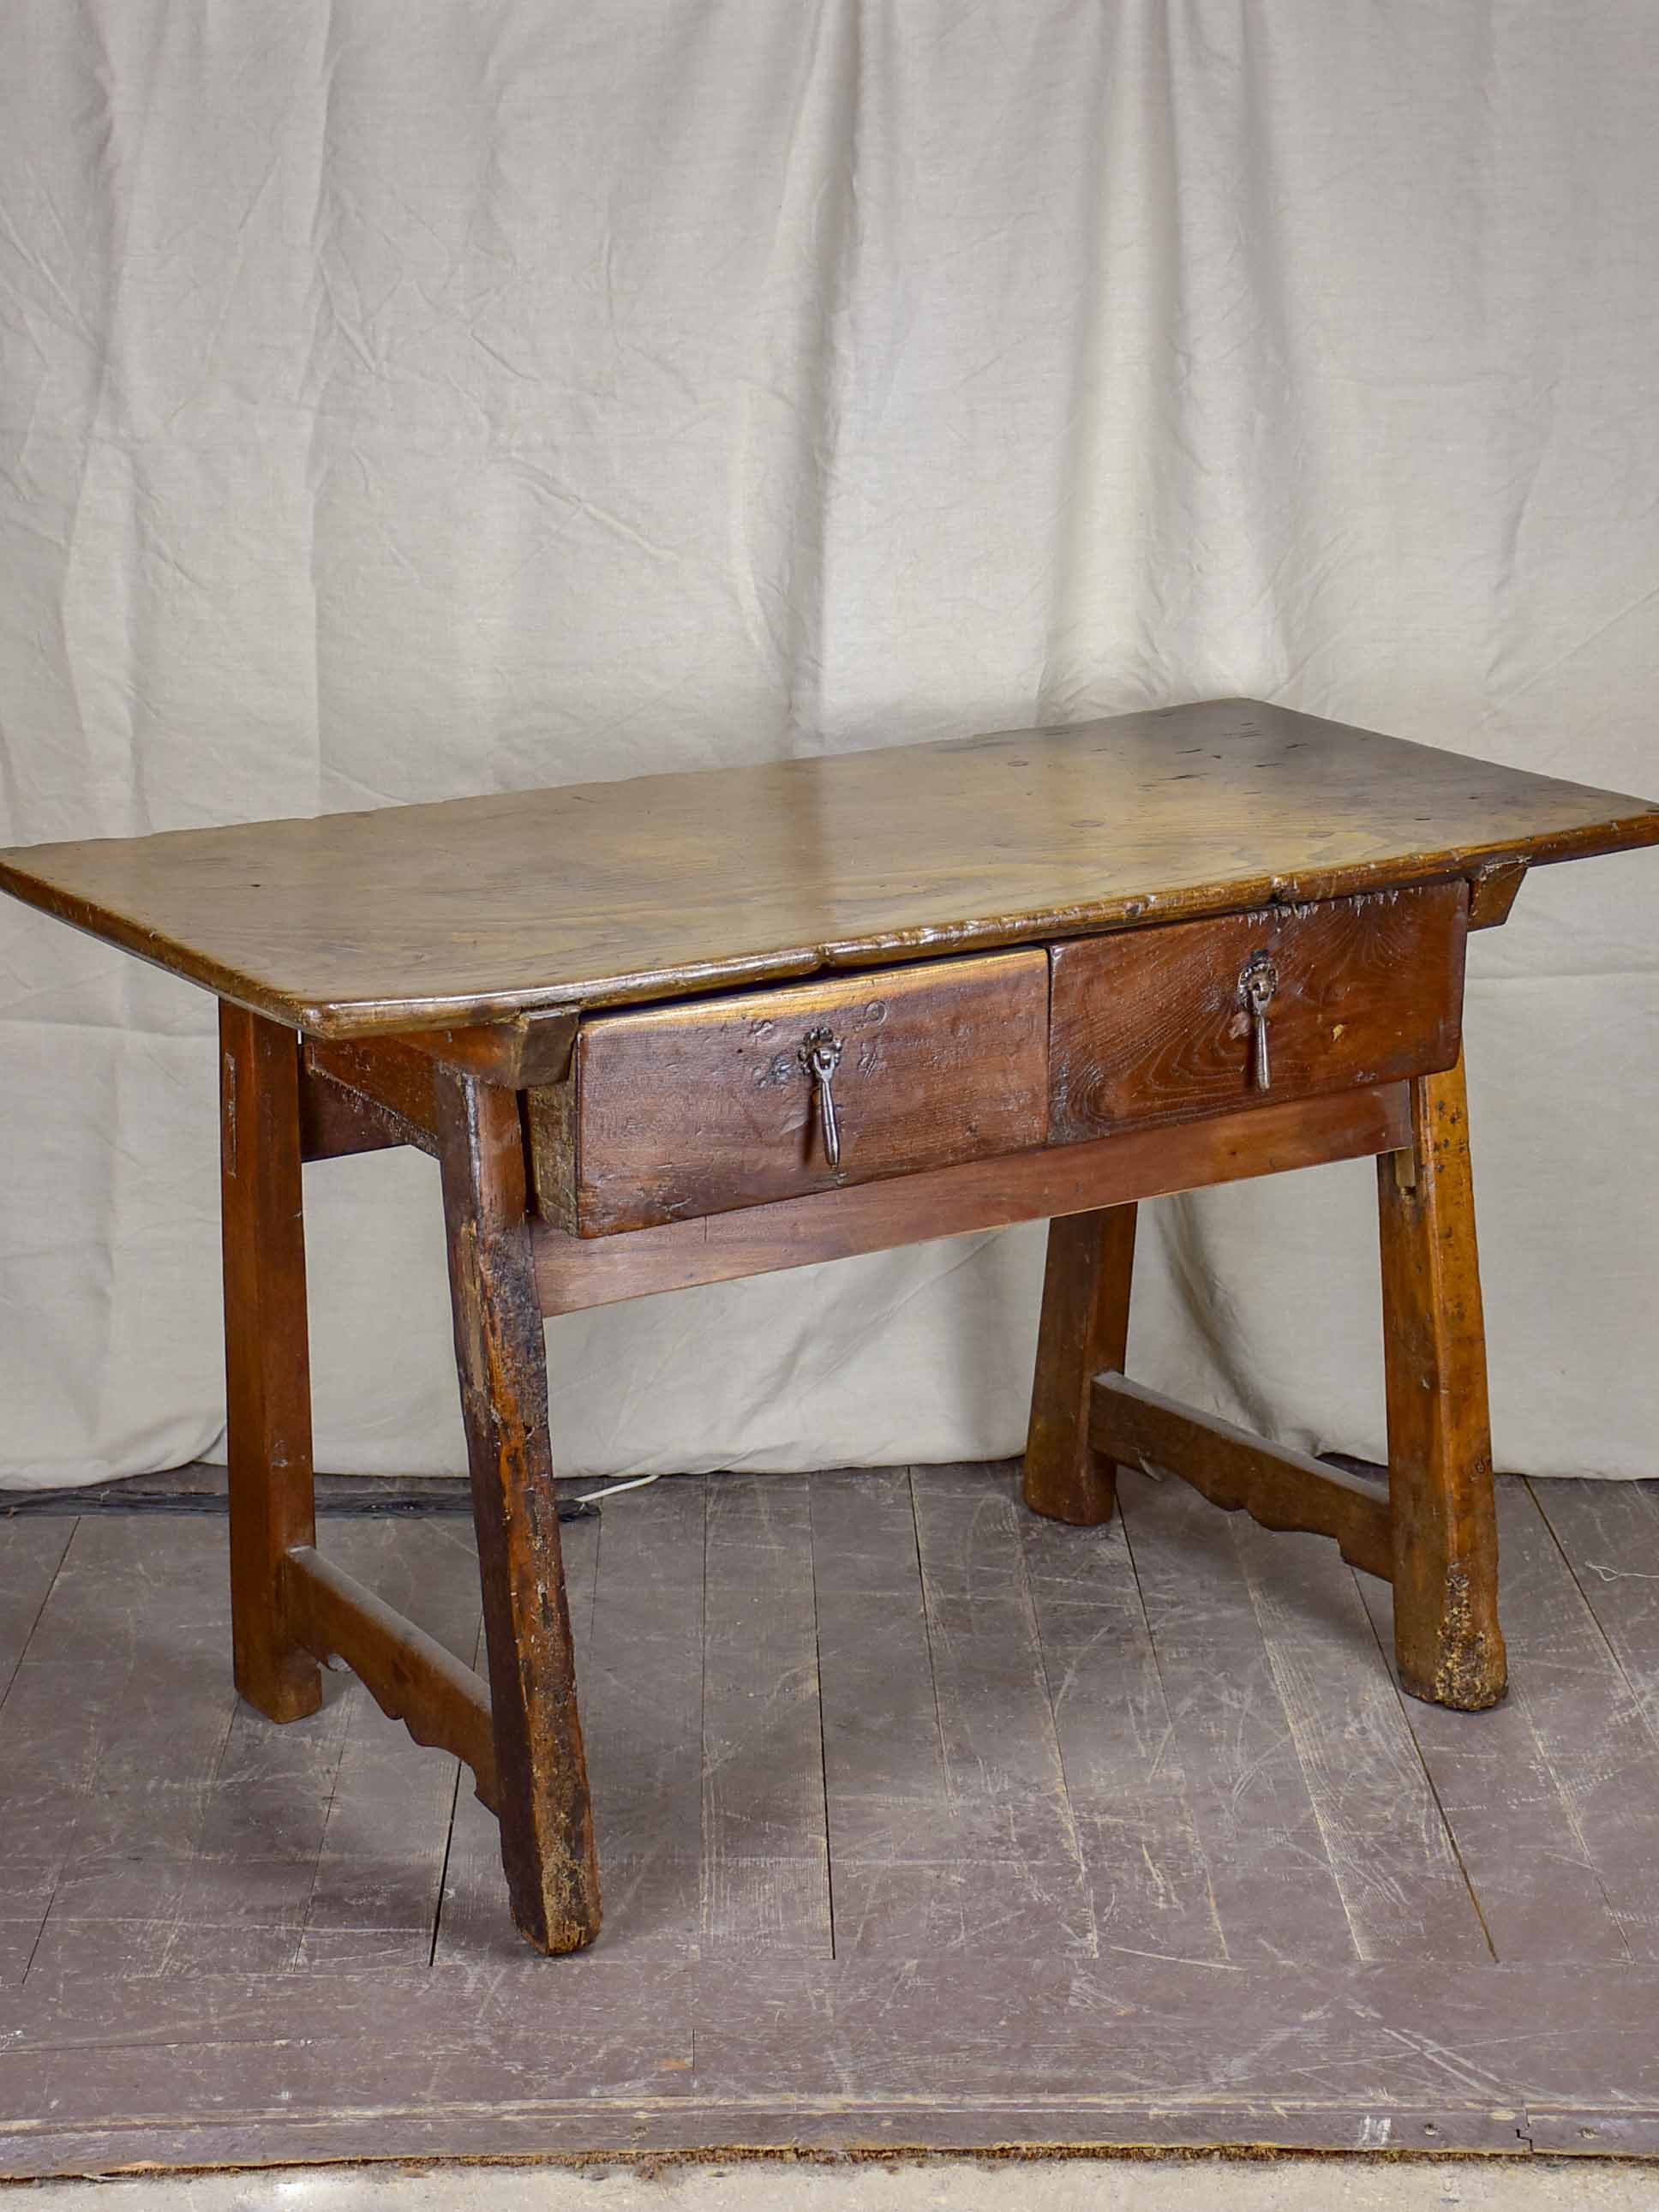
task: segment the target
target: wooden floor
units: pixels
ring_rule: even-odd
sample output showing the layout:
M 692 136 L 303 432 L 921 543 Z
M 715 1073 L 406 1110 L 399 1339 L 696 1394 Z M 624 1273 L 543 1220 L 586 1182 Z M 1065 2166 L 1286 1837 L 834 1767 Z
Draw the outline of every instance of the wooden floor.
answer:
M 581 1959 L 538 1961 L 510 1930 L 489 1815 L 345 1675 L 312 1721 L 275 1729 L 231 1693 L 223 1523 L 201 1514 L 0 1519 L 0 2176 L 168 2162 L 773 2144 L 1279 2142 L 1316 2146 L 1659 2150 L 1659 1485 L 1502 1485 L 1504 1611 L 1515 1688 L 1497 1711 L 1458 1717 L 1400 1698 L 1388 1665 L 1389 1595 L 1316 1538 L 1271 1536 L 1173 1482 L 1125 1478 L 1123 1517 L 1108 1531 L 1073 1531 L 1024 1515 L 1007 1465 L 874 1474 L 677 1479 L 624 1495 L 564 1531 L 606 1898 L 605 1934 Z M 331 1520 L 327 1550 L 470 1662 L 479 1647 L 478 1591 L 464 1519 Z

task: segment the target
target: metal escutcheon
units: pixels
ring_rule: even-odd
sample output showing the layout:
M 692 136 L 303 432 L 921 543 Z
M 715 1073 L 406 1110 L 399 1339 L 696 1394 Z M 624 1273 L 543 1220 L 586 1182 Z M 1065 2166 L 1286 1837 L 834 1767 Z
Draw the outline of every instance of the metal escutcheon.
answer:
M 810 1031 L 800 1047 L 799 1058 L 813 1082 L 816 1109 L 827 1164 L 832 1170 L 839 1168 L 841 1154 L 840 1128 L 832 1083 L 843 1051 L 842 1042 L 826 1027 Z
M 1274 962 L 1264 951 L 1253 953 L 1238 976 L 1238 996 L 1249 1012 L 1252 1035 L 1253 1080 L 1255 1089 L 1266 1092 L 1271 1086 L 1267 1010 L 1278 989 L 1279 977 Z

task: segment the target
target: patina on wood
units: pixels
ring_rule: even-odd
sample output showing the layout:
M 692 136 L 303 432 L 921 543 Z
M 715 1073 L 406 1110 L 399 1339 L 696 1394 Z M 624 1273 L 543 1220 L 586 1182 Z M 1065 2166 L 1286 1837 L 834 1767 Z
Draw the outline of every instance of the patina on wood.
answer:
M 402 1721 L 417 1744 L 450 1750 L 471 1769 L 479 1799 L 493 1811 L 500 1812 L 490 1706 L 483 1682 L 427 1634 L 313 1547 L 296 1547 L 283 1555 L 282 1584 L 286 1616 L 302 1646 L 324 1662 L 338 1656 L 362 1680 L 387 1716 Z
M 1121 1370 L 1127 1353 L 1137 1206 L 1127 1203 L 1052 1220 L 1048 1234 L 1037 1352 L 1024 1462 L 1024 1495 L 1031 1510 L 1078 1526 L 1096 1525 L 1110 1519 L 1115 1500 L 1115 1463 L 1096 1449 L 1089 1419 L 1094 1376 L 1103 1369 Z
M 542 1951 L 564 1953 L 590 1942 L 600 1927 L 601 1903 L 550 1455 L 544 1347 L 532 1253 L 525 1150 L 516 1091 L 446 1070 L 437 1077 L 441 1165 L 447 1232 L 456 1355 L 466 1431 L 481 1571 L 503 1863 L 515 1923 Z
M 1078 725 L 809 759 L 273 823 L 16 849 L 0 854 L 0 888 L 213 990 L 317 1036 L 465 1027 L 526 1012 L 664 999 L 949 952 L 1074 936 L 1480 874 L 1492 861 L 1542 863 L 1659 841 L 1659 810 L 1651 802 L 1510 769 L 1258 702 L 1234 699 Z
M 322 1700 L 319 1667 L 287 1620 L 282 1563 L 289 1548 L 315 1542 L 312 1421 L 301 1191 L 298 1041 L 293 1032 L 238 1006 L 223 1004 L 220 1025 L 222 1195 L 234 1649 L 236 1686 L 271 1721 L 289 1722 L 315 1711 Z
M 1478 1266 L 1464 1071 L 1461 1059 L 1451 1070 L 1413 1082 L 1413 1140 L 1410 1153 L 1378 1163 L 1396 1653 L 1401 1686 L 1415 1696 L 1464 1710 L 1481 1710 L 1503 1698 L 1507 1682 L 1504 1643 L 1498 1620 L 1498 1531 L 1494 1508 L 1483 1314 Z
M 584 1236 L 605 1235 L 1030 1149 L 1043 1143 L 1048 1124 L 1048 971 L 1043 952 L 1035 950 L 939 963 L 599 1017 L 580 1028 L 568 1106 L 549 1112 L 532 1098 L 530 1128 L 540 1212 Z M 830 1054 L 827 1082 L 838 1139 L 832 1163 L 821 1090 L 807 1063 L 815 1041 Z
M 1176 1474 L 1212 1504 L 1230 1511 L 1243 1510 L 1265 1528 L 1278 1532 L 1306 1532 L 1333 1537 L 1345 1561 L 1387 1580 L 1395 1573 L 1389 1501 L 1362 1480 L 1311 1456 L 1261 1439 L 1218 1418 L 1180 1404 L 1127 1379 L 1119 1371 L 1097 1375 L 1092 1384 L 1090 1433 L 1097 1450 L 1123 1463 Z
M 592 1941 L 601 1911 L 550 1457 L 541 1315 L 1042 1217 L 1052 1227 L 1025 1495 L 1043 1516 L 1087 1524 L 1110 1514 L 1115 1464 L 1163 1463 L 1202 1497 L 1275 1529 L 1314 1529 L 1392 1586 L 1400 1680 L 1420 1699 L 1477 1708 L 1504 1689 L 1481 1325 L 1458 1030 L 1465 929 L 1498 926 L 1532 865 L 1659 841 L 1659 808 L 1242 701 L 830 760 L 0 854 L 0 887 L 220 994 L 233 1594 L 237 1682 L 275 1720 L 316 1709 L 319 1658 L 343 1656 L 414 1735 L 467 1759 L 498 1822 L 514 1919 L 538 1948 L 564 1952 Z M 479 1553 L 489 1693 L 460 1659 L 315 1552 L 299 1164 L 404 1143 L 438 1158 Z M 1151 1194 L 1367 1154 L 1380 1156 L 1390 1498 L 1124 1379 L 1135 1204 Z M 920 1730 L 954 1765 L 948 1802 L 995 1834 L 1002 1814 L 956 1653 L 985 1599 L 955 1586 L 988 1530 L 969 1485 L 917 1517 L 914 1533 L 944 1652 Z M 824 1872 L 791 1814 L 789 1870 L 773 1869 L 779 1913 L 825 1921 Z M 799 1081 L 813 1022 L 836 1043 L 842 1157 L 813 1160 L 830 1142 L 824 1067 Z M 658 1652 L 657 1752 L 696 1664 L 690 1641 Z M 702 1688 L 737 1740 L 749 1715 L 730 1654 Z M 674 1801 L 694 1826 L 720 1808 L 681 1760 Z M 754 1116 L 780 1051 L 788 1054 L 789 1110 Z M 1234 963 L 1272 959 L 1272 992 L 1249 1012 Z M 893 1626 L 884 1594 L 871 1592 L 857 1633 L 867 1642 Z M 1059 1744 L 1022 1741 L 1024 1759 L 1059 1771 Z M 879 1659 L 859 1643 L 853 1670 L 876 1682 Z M 855 1815 L 904 1824 L 896 1799 Z
M 1056 1141 L 1106 1133 L 1114 1127 L 1188 1116 L 1208 1109 L 1386 1082 L 1450 1065 L 1458 1052 L 1462 1001 L 1467 886 L 1452 883 L 1062 944 L 1053 950 L 1052 1133 Z M 1255 963 L 1271 978 L 1261 1018 L 1266 1026 L 1265 1087 L 1257 1079 L 1253 1018 L 1243 980 Z
M 711 1281 L 726 1280 L 1010 1224 L 1122 1206 L 1151 1196 L 1393 1151 L 1407 1139 L 1410 1121 L 1406 1086 L 1399 1085 L 1310 1100 L 1295 1100 L 1096 1141 L 955 1165 L 877 1184 L 853 1186 L 696 1220 L 583 1240 L 540 1221 L 532 1229 L 543 1308 L 550 1316 Z M 1085 1394 L 1079 1390 L 1075 1418 L 1086 1417 Z

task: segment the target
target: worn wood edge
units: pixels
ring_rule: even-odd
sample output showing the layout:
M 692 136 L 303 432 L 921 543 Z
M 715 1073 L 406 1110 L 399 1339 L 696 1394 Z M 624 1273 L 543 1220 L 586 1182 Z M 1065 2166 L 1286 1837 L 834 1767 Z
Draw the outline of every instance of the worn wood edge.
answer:
M 1526 859 L 1497 860 L 1476 870 L 1469 878 L 1468 928 L 1474 930 L 1500 926 L 1507 921 L 1530 865 Z
M 584 1954 L 556 1962 L 396 1969 L 371 1975 L 154 1977 L 123 1984 L 91 1973 L 48 1974 L 0 1997 L 0 2171 L 14 2179 L 85 2167 L 408 2155 L 497 2156 L 521 2148 L 704 2148 L 814 2143 L 830 2148 L 1236 2147 L 1527 2151 L 1534 2116 L 1551 2148 L 1647 2149 L 1659 2134 L 1651 2039 L 1639 2032 L 1656 2001 L 1653 1966 L 1463 1967 L 1429 1961 L 1243 1968 L 1116 1952 L 1083 1962 L 932 1958 L 867 1970 L 851 1960 L 797 1971 L 777 1959 L 735 1968 Z M 1042 2050 L 1095 2049 L 1097 2081 L 1042 2085 L 988 2081 L 988 2068 L 1018 2073 L 1006 2048 L 1007 2020 L 1032 2021 Z M 910 2063 L 904 2008 L 919 2004 L 956 2023 L 959 2040 Z M 433 2049 L 443 2048 L 448 2097 L 432 2078 Z M 64 2091 L 57 2102 L 29 2094 L 47 2075 Z M 1584 2046 L 1593 2021 L 1613 2069 Z M 1460 2052 L 1495 2053 L 1472 2075 Z
M 414 2102 L 390 2112 L 323 2116 L 275 2112 L 229 2118 L 110 2121 L 97 2128 L 54 2126 L 41 2134 L 0 2131 L 0 2182 L 196 2168 L 233 2169 L 349 2161 L 356 2166 L 423 2158 L 484 2166 L 544 2161 L 575 2167 L 666 2158 L 788 2160 L 817 2151 L 851 2163 L 971 2155 L 1018 2160 L 1075 2157 L 1366 2152 L 1376 2157 L 1523 2156 L 1534 2151 L 1651 2156 L 1659 2142 L 1659 2109 L 1615 2117 L 1592 2112 L 1595 2141 L 1575 2111 L 1550 2114 L 1550 2133 L 1534 2140 L 1528 2112 L 1500 2105 L 1394 2104 L 1384 2112 L 1357 2098 L 1322 2106 L 1276 2100 L 1189 2106 L 1178 2099 L 1078 2102 L 775 2100 L 728 2104 L 613 2097 L 484 2106 L 472 2100 L 435 2112 Z
M 1347 1564 L 1389 1582 L 1393 1576 L 1391 1520 L 1387 1500 L 1352 1475 L 1158 1394 L 1109 1370 L 1094 1377 L 1089 1437 L 1095 1450 L 1119 1462 L 1151 1467 L 1177 1475 L 1224 1510 L 1242 1510 L 1270 1531 L 1310 1533 L 1333 1538 Z
M 286 1617 L 296 1638 L 320 1662 L 339 1657 L 358 1675 L 387 1717 L 402 1721 L 416 1744 L 452 1753 L 472 1771 L 479 1799 L 492 1811 L 499 1811 L 499 1795 L 489 1699 L 482 1679 L 430 1637 L 313 1547 L 301 1547 L 285 1555 L 282 1577 Z
M 278 1014 L 313 1036 L 343 1036 L 444 1024 L 492 1022 L 519 1014 L 567 1009 L 582 1011 L 694 997 L 705 991 L 859 969 L 906 959 L 920 960 L 1224 915 L 1280 905 L 1323 902 L 1372 892 L 1473 878 L 1488 855 L 1505 860 L 1514 856 L 1513 841 L 1437 850 L 1346 868 L 1254 876 L 1162 895 L 1125 893 L 1043 911 L 996 915 L 737 956 L 725 961 L 635 971 L 573 983 L 445 1000 L 311 1002 L 295 996 Z M 1659 809 L 1540 836 L 1528 845 L 1528 865 L 1544 866 L 1659 845 Z
M 817 947 L 786 947 L 561 985 L 520 987 L 502 991 L 364 1000 L 319 1000 L 301 989 L 262 988 L 243 972 L 208 957 L 111 908 L 99 908 L 94 920 L 87 902 L 14 865 L 21 848 L 13 848 L 14 860 L 0 859 L 0 890 L 71 927 L 229 1001 L 325 1042 L 459 1029 L 509 1022 L 518 1017 L 627 1004 L 811 975 L 826 963 Z
M 730 1279 L 1131 1202 L 1191 1188 L 1396 1151 L 1412 1142 L 1408 1086 L 1402 1083 L 1315 1098 L 1255 1105 L 1232 1113 L 864 1183 L 658 1227 L 581 1239 L 542 1219 L 532 1222 L 538 1291 L 544 1314 L 554 1315 L 708 1282 Z
M 516 1090 L 562 1083 L 569 1073 L 579 1020 L 574 1011 L 523 1014 L 486 1024 L 398 1032 L 398 1042 L 454 1073 L 468 1074 Z
M 818 949 L 823 964 L 830 969 L 858 969 L 897 957 L 924 958 L 957 952 L 1156 927 L 1167 922 L 1218 918 L 1283 906 L 1323 903 L 1390 890 L 1404 890 L 1475 878 L 1488 857 L 1507 863 L 1515 858 L 1516 839 L 1498 842 L 1425 851 L 1339 868 L 1241 877 L 1223 884 L 1197 885 L 1159 895 L 1127 894 L 1017 918 L 988 918 L 893 932 L 876 938 L 828 941 Z M 1526 840 L 1528 865 L 1543 866 L 1659 844 L 1659 810 Z
M 386 1000 L 318 1000 L 301 988 L 260 988 L 249 977 L 109 908 L 98 908 L 21 866 L 30 848 L 14 848 L 0 857 L 0 890 L 72 927 L 255 1012 L 323 1040 L 485 1026 L 526 1015 L 686 998 L 716 989 L 809 976 L 823 970 L 855 969 L 902 958 L 921 959 L 1229 914 L 1281 903 L 1312 902 L 1477 875 L 1486 861 L 1513 861 L 1519 842 L 1534 866 L 1659 844 L 1659 807 L 1536 836 L 1411 853 L 1347 867 L 1243 877 L 1159 895 L 1127 892 L 1057 908 L 980 916 L 819 943 L 757 950 L 726 958 L 500 991 Z

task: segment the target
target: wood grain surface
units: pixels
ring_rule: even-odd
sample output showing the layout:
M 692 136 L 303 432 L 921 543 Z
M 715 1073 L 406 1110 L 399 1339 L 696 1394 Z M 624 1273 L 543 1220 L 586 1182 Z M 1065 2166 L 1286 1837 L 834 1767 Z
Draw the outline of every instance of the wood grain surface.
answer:
M 544 1342 L 537 1297 L 526 1202 L 526 1164 L 517 1093 L 444 1071 L 437 1078 L 437 1112 L 455 1345 L 478 1548 L 502 1862 L 514 1922 L 529 1942 L 543 1951 L 564 1953 L 592 1942 L 600 1925 L 601 1899 L 553 1480 Z
M 1243 1511 L 1270 1532 L 1312 1532 L 1334 1539 L 1344 1560 L 1385 1579 L 1394 1571 L 1388 1501 L 1372 1485 L 1291 1448 L 1267 1442 L 1210 1413 L 1187 1407 L 1117 1373 L 1105 1372 L 1093 1378 L 1089 1433 L 1097 1450 L 1117 1464 L 1158 1468 L 1181 1476 L 1212 1504 L 1229 1511 Z
M 1449 1066 L 1457 1055 L 1462 1013 L 1467 894 L 1462 884 L 1443 884 L 1058 945 L 1053 951 L 1052 1137 L 1055 1142 L 1101 1135 L 1116 1127 L 1392 1080 Z M 1277 981 L 1267 1011 L 1270 1086 L 1261 1091 L 1252 1077 L 1252 1024 L 1238 988 L 1245 963 L 1261 954 L 1271 960 Z
M 1411 1694 L 1466 1711 L 1478 1711 L 1502 1698 L 1507 1680 L 1504 1642 L 1498 1615 L 1498 1565 L 1482 1297 L 1479 1272 L 1466 1084 L 1461 1058 L 1451 1069 L 1413 1080 L 1413 1152 L 1377 1162 L 1389 1483 L 1394 1547 L 1394 1615 L 1400 1680 Z
M 282 1565 L 289 1548 L 315 1543 L 312 1417 L 301 1178 L 300 1042 L 292 1031 L 234 1004 L 222 1003 L 220 1010 L 221 1190 L 234 1667 L 237 1685 L 248 1701 L 274 1722 L 289 1723 L 315 1711 L 322 1697 L 319 1667 L 286 1620 Z
M 557 1213 L 583 1236 L 603 1235 L 1024 1150 L 1043 1143 L 1048 1117 L 1048 972 L 1043 953 L 1032 950 L 714 998 L 684 1006 L 603 1016 L 582 1026 L 576 1047 L 574 1144 L 545 1152 L 533 1106 L 530 1122 L 539 1206 L 547 1213 L 550 1187 L 567 1162 L 574 1184 Z M 813 1081 L 800 1057 L 807 1036 L 827 1029 L 842 1048 L 831 1085 L 840 1133 L 840 1166 L 830 1166 Z
M 798 1198 L 607 1237 L 581 1238 L 538 1218 L 532 1224 L 538 1289 L 544 1313 L 553 1315 L 711 1281 L 725 1280 L 1036 1219 L 1049 1219 L 1190 1188 L 1393 1151 L 1409 1139 L 1407 1087 L 1397 1085 L 1268 1105 L 1168 1127 L 1129 1130 L 1116 1136 L 927 1170 L 884 1182 L 808 1193 Z
M 1090 1437 L 1090 1410 L 1094 1377 L 1103 1370 L 1121 1370 L 1126 1358 L 1138 1206 L 1133 1202 L 1053 1218 L 1048 1228 L 1038 1343 L 1024 1459 L 1024 1500 L 1031 1510 L 1080 1527 L 1109 1521 L 1115 1498 L 1115 1463 L 1095 1450 Z
M 1659 841 L 1659 806 L 1245 700 L 1167 708 L 1062 728 L 296 820 L 15 849 L 0 855 L 0 888 L 210 988 L 318 1036 L 457 1024 L 535 1008 L 626 1003 L 853 967 L 1473 875 L 1496 860 L 1553 861 Z

